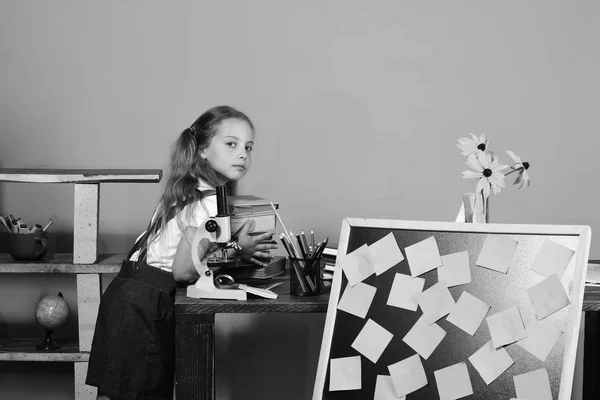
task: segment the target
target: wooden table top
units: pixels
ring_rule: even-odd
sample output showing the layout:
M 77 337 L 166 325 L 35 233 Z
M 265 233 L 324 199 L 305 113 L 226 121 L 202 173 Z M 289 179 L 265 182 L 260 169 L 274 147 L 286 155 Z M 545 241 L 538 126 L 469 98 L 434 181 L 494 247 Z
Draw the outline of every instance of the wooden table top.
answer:
M 272 290 L 280 295 L 277 299 L 265 299 L 252 296 L 248 301 L 224 300 L 212 300 L 191 298 L 187 297 L 185 288 L 179 288 L 176 295 L 175 312 L 179 315 L 190 315 L 224 313 L 272 313 L 276 312 L 287 313 L 323 313 L 327 312 L 329 293 L 305 297 L 293 296 L 289 294 L 289 276 L 286 271 L 284 275 L 270 279 L 268 283 L 284 282 Z M 600 286 L 586 286 L 582 308 L 583 311 L 600 311 Z

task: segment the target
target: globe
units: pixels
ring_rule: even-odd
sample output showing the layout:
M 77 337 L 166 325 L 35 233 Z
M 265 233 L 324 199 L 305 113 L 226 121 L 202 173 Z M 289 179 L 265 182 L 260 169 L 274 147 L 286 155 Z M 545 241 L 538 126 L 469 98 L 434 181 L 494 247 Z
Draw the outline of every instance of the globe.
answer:
M 36 347 L 41 350 L 54 350 L 60 348 L 60 344 L 51 338 L 52 331 L 65 323 L 69 317 L 70 309 L 68 304 L 63 297 L 62 293 L 59 292 L 56 296 L 52 295 L 43 297 L 39 302 L 36 308 L 35 315 L 37 321 L 46 331 L 46 339 Z
M 62 325 L 66 322 L 70 313 L 70 309 L 68 304 L 65 300 L 60 292 L 57 296 L 52 296 L 54 295 L 44 297 L 40 300 L 36 308 L 35 316 L 38 323 L 47 330 L 53 330 Z

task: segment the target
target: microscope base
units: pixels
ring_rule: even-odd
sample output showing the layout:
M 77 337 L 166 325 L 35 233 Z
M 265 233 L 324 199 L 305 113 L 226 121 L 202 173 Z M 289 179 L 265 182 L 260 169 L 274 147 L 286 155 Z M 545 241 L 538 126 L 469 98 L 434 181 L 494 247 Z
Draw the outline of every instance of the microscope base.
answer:
M 247 300 L 247 294 L 244 290 L 238 289 L 229 289 L 207 288 L 199 288 L 195 286 L 188 286 L 187 291 L 187 296 L 192 298 L 213 299 L 220 299 L 243 300 Z

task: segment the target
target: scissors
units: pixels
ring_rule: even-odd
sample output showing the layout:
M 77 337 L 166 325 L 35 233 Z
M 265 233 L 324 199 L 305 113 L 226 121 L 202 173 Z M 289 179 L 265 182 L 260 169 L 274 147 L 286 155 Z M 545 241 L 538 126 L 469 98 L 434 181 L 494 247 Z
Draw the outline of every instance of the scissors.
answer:
M 269 290 L 284 283 L 280 282 L 269 285 L 265 288 L 254 287 L 244 284 L 236 283 L 233 277 L 227 274 L 220 274 L 215 277 L 215 286 L 221 289 L 240 289 L 252 294 L 262 297 L 273 299 L 278 297 L 277 293 Z

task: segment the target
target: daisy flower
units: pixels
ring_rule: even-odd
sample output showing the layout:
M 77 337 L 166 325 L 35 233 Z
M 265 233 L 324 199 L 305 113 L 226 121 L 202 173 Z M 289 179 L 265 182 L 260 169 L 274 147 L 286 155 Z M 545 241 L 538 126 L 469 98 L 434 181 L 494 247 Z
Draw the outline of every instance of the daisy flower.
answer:
M 476 187 L 476 193 L 482 192 L 484 199 L 488 198 L 491 190 L 495 194 L 499 193 L 502 187 L 505 187 L 504 178 L 504 174 L 500 171 L 506 168 L 507 166 L 501 164 L 498 158 L 491 155 L 482 151 L 471 153 L 468 158 L 466 164 L 474 170 L 466 170 L 462 172 L 464 179 L 477 179 L 479 180 Z
M 471 133 L 471 139 L 464 137 L 458 139 L 457 147 L 461 150 L 461 154 L 467 156 L 478 150 L 485 151 L 488 145 L 489 141 L 484 134 L 483 134 L 478 137 Z
M 506 149 L 506 153 L 512 158 L 515 163 L 515 165 L 510 166 L 512 170 L 505 175 L 508 175 L 514 172 L 518 172 L 518 175 L 513 184 L 514 185 L 519 185 L 518 189 L 525 187 L 525 188 L 530 186 L 530 180 L 529 175 L 527 170 L 531 165 L 527 162 L 523 162 L 520 157 L 511 151 Z

